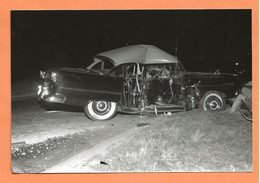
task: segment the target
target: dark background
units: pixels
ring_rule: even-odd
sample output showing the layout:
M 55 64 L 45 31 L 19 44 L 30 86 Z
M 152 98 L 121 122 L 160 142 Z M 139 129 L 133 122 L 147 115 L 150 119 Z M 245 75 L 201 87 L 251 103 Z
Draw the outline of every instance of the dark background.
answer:
M 251 10 L 148 10 L 100 11 L 89 10 L 87 11 L 11 11 L 11 71 L 12 83 L 17 82 L 29 78 L 39 78 L 39 70 L 45 70 L 51 67 L 85 67 L 91 63 L 95 54 L 128 45 L 139 44 L 149 44 L 154 45 L 176 56 L 176 46 L 177 48 L 177 55 L 187 71 L 214 71 L 218 69 L 223 72 L 235 73 L 235 69 L 241 69 L 245 80 L 251 80 L 252 74 L 252 51 L 251 28 Z

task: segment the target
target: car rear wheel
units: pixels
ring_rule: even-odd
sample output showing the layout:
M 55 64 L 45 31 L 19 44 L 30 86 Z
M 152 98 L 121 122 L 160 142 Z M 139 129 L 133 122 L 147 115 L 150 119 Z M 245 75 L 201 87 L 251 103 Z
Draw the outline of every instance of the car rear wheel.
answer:
M 199 108 L 204 109 L 202 110 L 213 112 L 217 112 L 225 109 L 226 105 L 225 101 L 221 94 L 219 92 L 215 91 L 210 91 L 212 92 L 208 92 L 204 95 L 199 104 Z
M 110 119 L 116 114 L 117 108 L 117 104 L 115 102 L 97 101 L 90 101 L 84 108 L 84 110 L 86 114 L 90 119 L 95 121 L 98 120 L 106 120 Z

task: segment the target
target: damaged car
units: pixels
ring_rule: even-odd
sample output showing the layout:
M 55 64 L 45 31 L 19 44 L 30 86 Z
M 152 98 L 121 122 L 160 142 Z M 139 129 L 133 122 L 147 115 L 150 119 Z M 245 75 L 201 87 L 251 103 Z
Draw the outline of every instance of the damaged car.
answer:
M 186 71 L 178 58 L 152 45 L 132 45 L 100 53 L 94 56 L 94 61 L 86 68 L 52 68 L 41 74 L 43 81 L 38 90 L 39 100 L 44 103 L 51 104 L 56 103 L 83 107 L 87 117 L 93 120 L 106 120 L 110 119 L 118 112 L 137 114 L 176 112 L 185 111 L 198 107 L 206 111 L 216 112 L 225 109 L 226 103 L 235 98 L 238 93 L 238 79 L 236 75 L 217 72 L 213 73 L 193 72 Z

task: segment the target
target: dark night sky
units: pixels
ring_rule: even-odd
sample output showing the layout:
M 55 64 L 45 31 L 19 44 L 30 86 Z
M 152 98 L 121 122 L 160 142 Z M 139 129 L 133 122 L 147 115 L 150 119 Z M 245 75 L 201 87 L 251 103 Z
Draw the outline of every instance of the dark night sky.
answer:
M 186 10 L 179 11 L 171 10 L 137 11 L 95 11 L 12 11 L 11 16 L 11 56 L 12 82 L 29 77 L 38 77 L 39 70 L 57 66 L 74 67 L 85 67 L 91 62 L 94 55 L 101 52 L 128 45 L 139 44 L 152 44 L 174 55 L 177 42 L 178 56 L 187 70 L 196 71 L 212 71 L 219 69 L 224 72 L 229 72 L 234 73 L 233 69 L 237 61 L 240 67 L 245 68 L 247 74 L 251 75 L 252 60 L 251 31 L 251 10 Z

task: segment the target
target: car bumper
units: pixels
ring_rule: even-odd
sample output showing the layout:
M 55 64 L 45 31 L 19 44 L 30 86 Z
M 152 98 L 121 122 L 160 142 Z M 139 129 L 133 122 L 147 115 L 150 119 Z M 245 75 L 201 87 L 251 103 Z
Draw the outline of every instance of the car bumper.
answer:
M 66 98 L 63 94 L 57 93 L 51 93 L 47 87 L 42 87 L 44 86 L 40 85 L 39 84 L 38 89 L 37 95 L 39 96 L 39 100 L 42 100 L 49 103 L 65 103 L 66 99 Z

